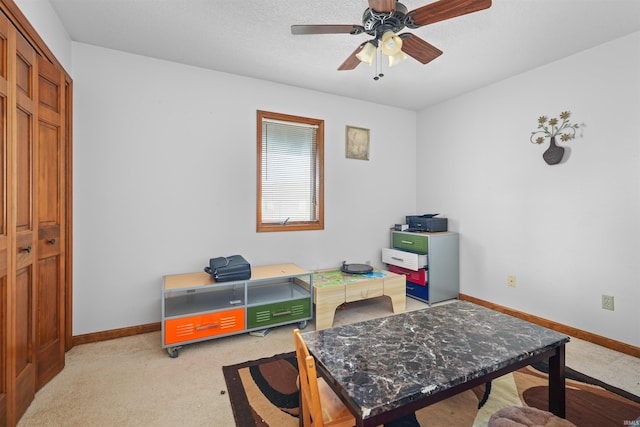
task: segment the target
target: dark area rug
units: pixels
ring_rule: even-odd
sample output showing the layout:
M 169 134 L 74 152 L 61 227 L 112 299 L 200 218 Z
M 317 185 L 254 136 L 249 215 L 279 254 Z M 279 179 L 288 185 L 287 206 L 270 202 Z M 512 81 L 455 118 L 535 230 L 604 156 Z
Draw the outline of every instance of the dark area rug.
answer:
M 298 427 L 298 397 L 296 382 L 298 373 L 295 353 L 291 352 L 261 359 L 222 367 L 237 427 Z M 502 407 L 511 406 L 517 401 L 519 406 L 529 406 L 547 410 L 548 406 L 547 376 L 548 368 L 546 364 L 535 364 L 495 380 L 487 393 L 485 386 L 478 387 L 416 412 L 415 416 L 420 425 L 426 427 L 446 426 L 485 426 L 490 413 Z M 567 419 L 580 427 L 599 427 L 633 425 L 640 416 L 640 397 L 616 388 L 571 369 L 566 368 L 566 395 Z M 395 422 L 386 427 L 394 427 Z
M 298 374 L 297 362 L 294 351 L 290 353 L 279 354 L 269 358 L 260 359 L 222 368 L 237 427 L 281 427 L 298 425 L 298 413 L 299 398 L 296 382 Z

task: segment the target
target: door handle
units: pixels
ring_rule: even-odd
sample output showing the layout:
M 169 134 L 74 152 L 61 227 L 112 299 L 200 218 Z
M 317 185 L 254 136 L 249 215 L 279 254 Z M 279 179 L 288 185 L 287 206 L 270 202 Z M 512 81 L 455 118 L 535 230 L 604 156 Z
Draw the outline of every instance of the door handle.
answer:
M 218 323 L 214 323 L 209 325 L 204 325 L 196 326 L 196 330 L 199 331 L 210 329 L 213 329 L 218 327 L 221 325 Z
M 57 241 L 53 238 L 47 241 L 47 243 L 51 245 L 54 245 L 56 242 Z
M 289 310 L 290 311 L 285 311 L 277 313 L 274 313 L 273 312 L 272 317 L 277 317 L 282 316 L 289 315 L 293 312 Z
M 22 253 L 23 252 L 30 253 L 32 249 L 32 247 L 30 246 L 26 246 L 28 247 L 21 248 Z

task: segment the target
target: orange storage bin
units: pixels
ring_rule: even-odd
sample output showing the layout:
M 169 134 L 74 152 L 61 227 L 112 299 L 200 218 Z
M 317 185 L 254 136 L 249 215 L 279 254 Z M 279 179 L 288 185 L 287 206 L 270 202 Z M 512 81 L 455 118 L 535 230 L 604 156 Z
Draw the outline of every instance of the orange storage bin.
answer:
M 245 330 L 244 319 L 245 308 L 240 308 L 221 312 L 204 314 L 174 319 L 165 320 L 165 345 L 184 343 L 185 342 L 235 332 Z

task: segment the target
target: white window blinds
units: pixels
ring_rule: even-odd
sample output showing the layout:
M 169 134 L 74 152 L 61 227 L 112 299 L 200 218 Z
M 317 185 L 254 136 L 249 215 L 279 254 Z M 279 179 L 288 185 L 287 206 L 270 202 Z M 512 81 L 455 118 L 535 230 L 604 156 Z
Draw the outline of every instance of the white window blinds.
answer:
M 300 222 L 313 222 L 318 220 L 318 171 L 317 126 L 299 123 L 262 118 L 261 169 L 262 223 L 286 224 Z

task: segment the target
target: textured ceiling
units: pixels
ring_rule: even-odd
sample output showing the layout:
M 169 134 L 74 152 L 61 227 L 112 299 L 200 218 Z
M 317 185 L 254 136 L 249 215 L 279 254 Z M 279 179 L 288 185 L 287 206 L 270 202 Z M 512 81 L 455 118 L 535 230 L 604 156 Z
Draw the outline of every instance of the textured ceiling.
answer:
M 278 0 L 49 0 L 74 41 L 195 66 L 271 81 L 413 110 L 419 110 L 447 99 L 640 30 L 640 0 L 493 0 L 493 5 L 488 9 L 409 31 L 441 49 L 445 53 L 431 63 L 423 65 L 411 58 L 394 68 L 383 65 L 384 78 L 373 81 L 374 68 L 361 63 L 354 71 L 337 71 L 338 66 L 363 42 L 370 38 L 365 34 L 291 35 L 291 24 L 360 24 L 367 0 L 282 1 Z M 402 0 L 410 11 L 427 3 L 431 0 Z

